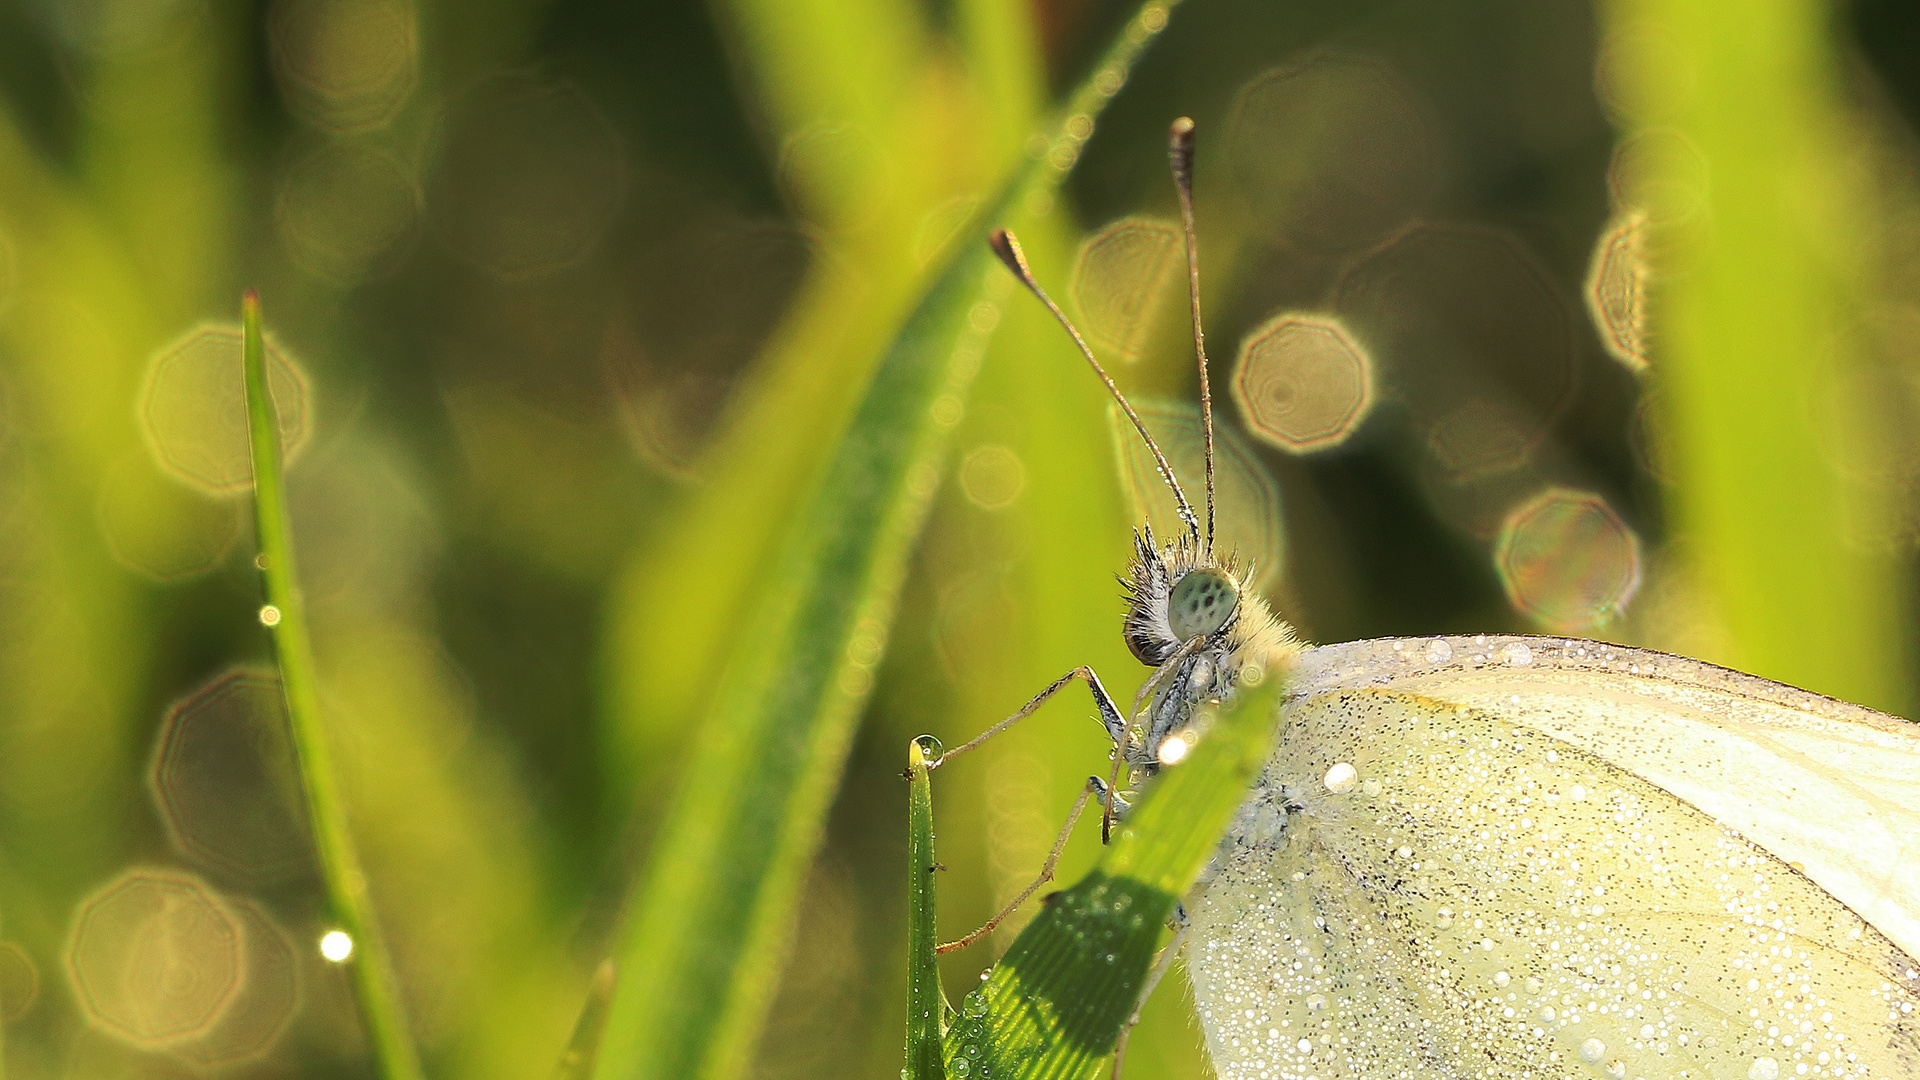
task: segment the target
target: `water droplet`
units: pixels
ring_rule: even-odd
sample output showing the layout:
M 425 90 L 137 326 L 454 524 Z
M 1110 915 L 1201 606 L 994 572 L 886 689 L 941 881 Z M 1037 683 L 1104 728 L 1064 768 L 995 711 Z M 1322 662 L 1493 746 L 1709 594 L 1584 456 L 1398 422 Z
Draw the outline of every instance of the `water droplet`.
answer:
M 925 760 L 926 766 L 930 768 L 940 763 L 944 753 L 943 744 L 935 737 L 929 734 L 922 734 L 914 738 L 913 743 Z
M 1511 983 L 1511 976 L 1506 971 L 1501 971 L 1494 974 L 1492 981 L 1497 988 L 1505 988 Z
M 1747 1073 L 1748 1080 L 1778 1080 L 1780 1070 L 1778 1062 L 1774 1059 L 1769 1057 L 1761 1057 L 1754 1060 Z
M 1549 1006 L 1543 1006 L 1538 1011 L 1536 1015 L 1538 1021 L 1542 1024 L 1549 1024 L 1555 1021 L 1557 1015 L 1556 1010 Z
M 1426 660 L 1432 664 L 1441 664 L 1450 660 L 1452 656 L 1452 647 L 1447 641 L 1436 639 L 1426 645 L 1425 654 Z
M 1325 775 L 1324 784 L 1328 791 L 1334 794 L 1343 794 L 1352 790 L 1358 782 L 1357 770 L 1351 763 L 1341 762 L 1332 766 Z
M 1507 645 L 1502 650 L 1505 661 L 1512 666 L 1521 667 L 1530 665 L 1533 659 L 1532 650 L 1524 643 L 1515 642 Z
M 1452 929 L 1454 923 L 1453 913 L 1447 909 L 1441 909 L 1435 921 L 1435 925 L 1442 930 Z
M 1598 1062 L 1605 1053 L 1605 1044 L 1597 1038 L 1589 1038 L 1580 1043 L 1578 1050 L 1579 1055 L 1583 1061 L 1590 1064 Z
M 1382 781 L 1374 778 L 1368 778 L 1362 782 L 1361 786 L 1364 793 L 1371 797 L 1377 797 L 1384 791 L 1384 785 Z
M 269 604 L 261 607 L 258 614 L 259 622 L 268 627 L 274 627 L 280 623 L 282 616 L 280 609 L 274 605 Z
M 1192 747 L 1184 735 L 1174 735 L 1163 741 L 1158 750 L 1157 755 L 1160 762 L 1167 765 L 1176 764 L 1186 756 Z
M 1532 994 L 1538 994 L 1543 990 L 1544 986 L 1543 981 L 1536 977 L 1527 977 L 1523 985 L 1527 993 Z
M 956 1076 L 964 1077 L 968 1075 L 971 1070 L 971 1063 L 963 1057 L 955 1059 L 949 1066 L 951 1072 Z
M 340 930 L 332 930 L 323 935 L 318 945 L 323 958 L 331 962 L 342 963 L 352 955 L 354 943 L 348 934 Z
M 1305 1003 L 1307 1009 L 1311 1012 L 1319 1012 L 1324 1011 L 1327 1007 L 1327 1000 L 1324 995 L 1316 993 L 1308 996 Z

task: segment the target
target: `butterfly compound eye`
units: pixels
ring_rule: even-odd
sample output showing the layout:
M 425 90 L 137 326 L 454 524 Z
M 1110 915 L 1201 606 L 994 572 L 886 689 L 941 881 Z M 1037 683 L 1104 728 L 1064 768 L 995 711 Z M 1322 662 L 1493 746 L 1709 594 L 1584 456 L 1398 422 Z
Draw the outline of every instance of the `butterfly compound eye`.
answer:
M 1190 571 L 1177 582 L 1168 597 L 1168 623 L 1178 641 L 1186 641 L 1197 635 L 1212 635 L 1230 623 L 1238 605 L 1238 587 L 1232 579 L 1217 569 L 1204 568 Z

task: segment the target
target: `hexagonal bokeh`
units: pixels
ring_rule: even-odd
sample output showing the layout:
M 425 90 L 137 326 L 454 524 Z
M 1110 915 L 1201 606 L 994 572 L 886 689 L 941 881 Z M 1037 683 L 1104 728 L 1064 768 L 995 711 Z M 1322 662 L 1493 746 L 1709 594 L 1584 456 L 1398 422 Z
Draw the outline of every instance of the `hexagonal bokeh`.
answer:
M 225 874 L 254 884 L 286 880 L 311 866 L 312 856 L 297 768 L 287 732 L 281 686 L 273 674 L 234 668 L 168 708 L 152 763 L 151 783 L 160 813 L 176 846 Z
M 0 311 L 4 311 L 9 305 L 13 297 L 17 283 L 17 277 L 13 247 L 6 234 L 0 231 Z
M 243 926 L 210 888 L 196 878 L 172 871 L 137 870 L 127 872 L 81 904 L 67 955 L 68 972 L 82 1008 L 90 1020 L 121 1039 L 148 1048 L 162 1048 L 202 1035 L 220 1021 L 236 1000 L 245 977 Z
M 136 454 L 109 468 L 103 477 L 96 507 L 99 524 L 113 556 L 129 569 L 163 582 L 183 581 L 208 572 L 221 564 L 241 533 L 243 510 L 238 501 L 210 499 L 159 473 L 147 456 Z
M 1646 225 L 1643 215 L 1627 214 L 1612 222 L 1596 242 L 1585 287 L 1585 301 L 1607 352 L 1634 371 L 1642 370 L 1649 364 L 1644 342 L 1646 261 L 1643 253 Z
M 252 474 L 240 332 L 237 327 L 209 325 L 195 330 L 160 352 L 148 370 L 139 413 L 149 444 L 163 467 L 185 481 L 215 493 L 237 493 L 251 488 Z M 274 403 L 284 457 L 290 460 L 304 446 L 310 430 L 311 406 L 307 379 L 294 362 L 269 339 L 267 343 L 267 383 Z
M 1230 387 L 1252 434 L 1288 452 L 1305 453 L 1337 446 L 1351 436 L 1370 412 L 1374 398 L 1373 364 L 1367 353 L 1336 318 L 1292 313 L 1274 317 L 1247 335 L 1242 343 Z
M 1600 495 L 1555 486 L 1527 500 L 1508 514 L 1493 552 L 1496 568 L 1512 605 L 1556 632 L 1574 632 L 1604 624 L 1622 613 L 1639 585 L 1642 571 L 1640 539 Z
M 1552 278 L 1516 237 L 1492 228 L 1422 224 L 1405 230 L 1349 267 L 1336 288 L 1336 309 L 1347 326 L 1370 347 L 1381 385 L 1406 405 L 1440 457 L 1459 478 L 1472 478 L 1512 469 L 1527 462 L 1574 397 L 1581 354 L 1579 322 Z M 1511 428 L 1496 439 L 1480 438 L 1458 424 L 1462 418 L 1495 415 Z
M 577 86 L 510 74 L 490 78 L 463 93 L 445 116 L 445 148 L 438 165 L 429 205 L 437 232 L 447 246 L 487 272 L 503 280 L 520 280 L 553 272 L 580 261 L 597 245 L 618 212 L 624 189 L 624 159 L 616 133 L 592 100 Z
M 268 19 L 274 67 L 291 107 L 319 126 L 336 130 L 377 125 L 393 117 L 411 96 L 417 80 L 418 46 L 415 12 L 409 0 L 279 0 Z
M 609 320 L 601 345 L 601 363 L 637 452 L 657 471 L 679 480 L 693 480 L 707 441 L 742 371 L 755 360 L 804 280 L 830 281 L 840 288 L 853 282 L 850 269 L 792 223 L 726 216 L 688 219 L 641 260 L 624 288 L 624 301 Z M 703 311 L 702 319 L 690 320 L 685 313 Z
M 1321 53 L 1265 72 L 1243 86 L 1234 100 L 1224 138 L 1234 179 L 1254 218 L 1268 236 L 1323 255 L 1351 251 L 1375 242 L 1415 214 L 1432 186 L 1437 152 L 1430 122 L 1415 93 L 1391 66 L 1372 58 Z
M 333 142 L 289 163 L 280 177 L 275 205 L 275 221 L 290 256 L 301 268 L 325 280 L 344 285 L 378 277 L 394 270 L 411 247 L 418 232 L 421 195 L 416 180 L 397 158 L 365 140 Z
M 241 924 L 245 945 L 245 970 L 240 993 L 219 1019 L 194 1037 L 168 1047 L 170 1053 L 203 1069 L 226 1067 L 256 1060 L 266 1054 L 284 1033 L 299 1002 L 298 961 L 291 942 L 261 907 L 251 900 L 228 898 L 225 902 L 230 914 Z
M 1256 590 L 1278 579 L 1286 552 L 1279 486 L 1261 464 L 1253 448 L 1233 428 L 1223 425 L 1215 418 L 1216 547 L 1222 554 L 1235 553 L 1242 568 L 1252 563 Z M 1176 501 L 1158 471 L 1157 463 L 1130 423 L 1115 405 L 1108 410 L 1122 479 L 1136 521 L 1148 522 L 1163 541 L 1183 534 Z M 1203 430 L 1197 404 L 1136 399 L 1133 406 L 1168 461 L 1204 526 L 1205 471 Z
M 1080 317 L 1080 328 L 1089 341 L 1128 362 L 1137 359 L 1149 338 L 1156 317 L 1182 260 L 1181 231 L 1174 223 L 1146 217 L 1127 217 L 1105 226 L 1082 243 L 1070 278 L 1070 294 Z
M 17 944 L 10 942 L 0 942 L 0 1022 L 10 1023 L 25 1015 L 39 997 L 40 984 L 38 969 L 26 952 Z

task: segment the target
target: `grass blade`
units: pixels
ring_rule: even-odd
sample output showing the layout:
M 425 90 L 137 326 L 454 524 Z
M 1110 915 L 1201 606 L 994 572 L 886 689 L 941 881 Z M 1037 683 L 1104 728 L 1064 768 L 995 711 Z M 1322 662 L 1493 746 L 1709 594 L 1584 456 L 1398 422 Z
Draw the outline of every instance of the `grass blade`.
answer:
M 615 983 L 615 967 L 612 960 L 605 960 L 597 968 L 589 985 L 587 996 L 566 1050 L 555 1072 L 555 1080 L 583 1080 L 592 1074 L 605 1027 Z
M 905 1080 L 947 1080 L 942 1049 L 948 1009 L 937 965 L 936 908 L 936 872 L 929 763 L 920 738 L 909 743 L 908 982 Z
M 350 830 L 321 715 L 313 654 L 296 577 L 276 415 L 268 387 L 258 297 L 250 290 L 243 301 L 243 361 L 253 474 L 259 557 L 267 605 L 261 612 L 262 622 L 269 625 L 310 823 L 334 919 L 353 941 L 352 978 L 356 998 L 380 1074 L 387 1080 L 420 1080 L 422 1073 L 400 1000 L 390 958 L 373 911 L 366 879 Z
M 1834 436 L 1808 403 L 1879 362 L 1848 342 L 1872 335 L 1841 332 L 1877 302 L 1864 280 L 1872 261 L 1870 173 L 1853 168 L 1862 121 L 1845 106 L 1851 74 L 1832 38 L 1838 27 L 1826 5 L 1806 0 L 1771 0 L 1743 8 L 1739 33 L 1727 33 L 1726 8 L 1709 0 L 1616 0 L 1601 9 L 1617 39 L 1645 52 L 1620 66 L 1623 92 L 1636 102 L 1619 161 L 1645 160 L 1631 209 L 1652 216 L 1655 372 L 1664 390 L 1675 482 L 1667 489 L 1671 512 L 1711 606 L 1724 620 L 1728 641 L 1701 658 L 1901 714 L 1912 708 L 1912 690 L 1902 666 L 1902 562 L 1862 537 L 1860 523 L 1896 516 L 1879 486 L 1857 482 L 1833 461 Z
M 763 579 L 768 585 L 734 635 L 736 648 L 707 716 L 687 728 L 698 738 L 679 794 L 658 831 L 662 844 L 634 901 L 618 955 L 622 969 L 596 1077 L 717 1078 L 736 1076 L 748 1065 L 774 987 L 804 872 L 817 848 L 823 821 L 888 631 L 907 563 L 937 484 L 951 419 L 964 398 L 998 311 L 987 297 L 1004 293 L 1009 284 L 983 245 L 976 242 L 958 250 L 894 338 L 840 442 Z M 1041 153 L 1029 160 L 977 220 L 999 222 L 1011 206 L 1054 192 L 1137 55 L 1166 25 L 1168 4 L 1147 4 L 1057 122 Z
M 1271 677 L 1245 693 L 1210 729 L 1186 760 L 1162 774 L 1129 817 L 1097 867 L 1082 881 L 1051 899 L 980 988 L 969 995 L 946 1041 L 948 1075 L 1006 1080 L 1065 1080 L 1092 1076 L 1109 1056 L 1152 964 L 1165 919 L 1196 879 L 1274 743 L 1281 680 Z

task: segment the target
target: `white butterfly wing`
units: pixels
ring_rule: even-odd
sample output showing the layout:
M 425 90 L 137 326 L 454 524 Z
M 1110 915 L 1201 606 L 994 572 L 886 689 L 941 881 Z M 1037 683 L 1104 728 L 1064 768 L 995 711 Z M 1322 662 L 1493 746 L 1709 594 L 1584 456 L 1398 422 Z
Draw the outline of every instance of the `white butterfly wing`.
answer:
M 1366 642 L 1308 651 L 1295 671 L 1276 751 L 1214 875 L 1193 900 L 1187 962 L 1215 1064 L 1224 1079 L 1442 1077 L 1764 1080 L 1801 1076 L 1920 1077 L 1920 975 L 1907 951 L 1820 886 L 1609 750 L 1602 729 L 1581 735 L 1609 715 L 1634 717 L 1621 731 L 1649 757 L 1720 752 L 1765 780 L 1785 783 L 1833 817 L 1870 805 L 1895 834 L 1908 811 L 1877 784 L 1898 782 L 1882 758 L 1913 758 L 1916 744 L 1892 719 L 1698 664 L 1626 649 L 1582 657 L 1594 645 L 1533 638 L 1458 638 L 1432 642 Z M 1865 881 L 1887 880 L 1833 822 L 1785 833 Z M 1815 788 L 1810 781 L 1845 766 L 1872 779 Z M 1747 816 L 1771 821 L 1781 798 L 1753 794 Z M 1615 680 L 1591 677 L 1604 663 L 1626 662 Z M 1681 785 L 1696 771 L 1670 760 L 1665 766 Z
M 1302 657 L 1290 695 L 1303 697 L 1342 687 L 1381 685 L 1494 712 L 1568 742 L 1679 797 L 1803 872 L 1915 957 L 1920 955 L 1920 724 L 1727 669 L 1672 655 L 1575 639 L 1477 636 L 1354 642 L 1311 650 Z

